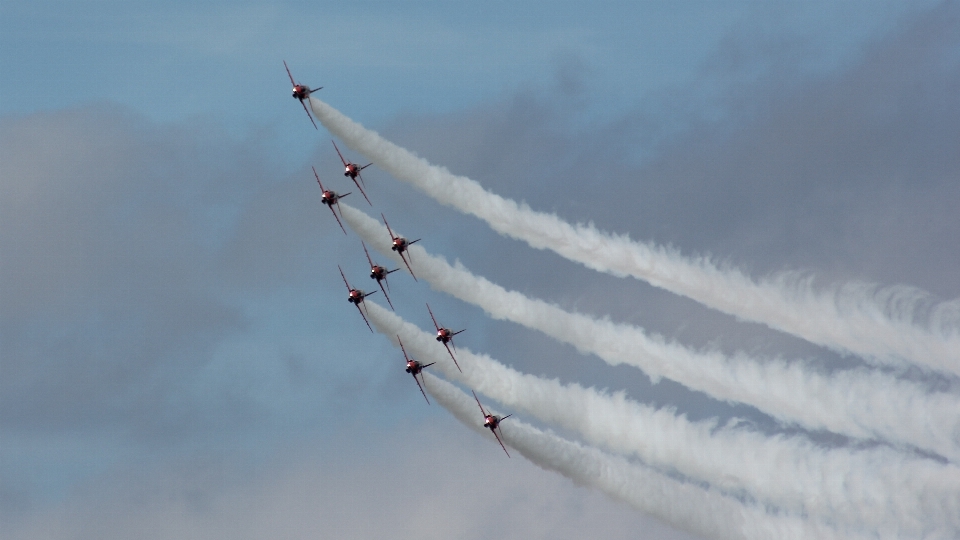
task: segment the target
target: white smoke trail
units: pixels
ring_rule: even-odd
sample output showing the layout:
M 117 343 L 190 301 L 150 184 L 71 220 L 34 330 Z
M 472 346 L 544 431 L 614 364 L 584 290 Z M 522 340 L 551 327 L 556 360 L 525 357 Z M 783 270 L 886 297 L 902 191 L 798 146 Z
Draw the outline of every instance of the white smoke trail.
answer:
M 556 306 L 503 288 L 471 273 L 460 265 L 452 268 L 444 259 L 433 256 L 418 245 L 411 248 L 411 260 L 416 273 L 436 289 L 483 308 L 494 318 L 509 320 L 540 331 L 553 338 L 572 345 L 582 352 L 595 354 L 611 365 L 626 364 L 638 367 L 655 380 L 665 377 L 718 399 L 749 404 L 785 423 L 795 423 L 811 430 L 826 430 L 856 438 L 879 438 L 895 444 L 914 446 L 935 452 L 960 464 L 960 397 L 946 393 L 928 393 L 917 384 L 897 379 L 891 375 L 863 369 L 840 371 L 827 376 L 801 364 L 774 360 L 759 361 L 742 354 L 730 358 L 719 352 L 696 352 L 656 336 L 650 338 L 640 328 L 567 312 Z M 344 221 L 367 243 L 405 268 L 397 255 L 390 250 L 390 238 L 384 226 L 357 209 L 341 202 Z
M 415 186 L 442 203 L 482 219 L 498 233 L 524 241 L 536 249 L 548 249 L 589 268 L 622 277 L 631 276 L 680 295 L 686 296 L 717 310 L 791 334 L 839 351 L 853 353 L 873 362 L 900 366 L 905 362 L 960 377 L 960 301 L 942 303 L 929 309 L 927 328 L 917 321 L 921 310 L 930 296 L 914 288 L 903 286 L 882 288 L 857 282 L 822 291 L 814 290 L 811 279 L 788 273 L 755 281 L 735 268 L 721 268 L 706 257 L 689 258 L 672 249 L 631 240 L 628 236 L 605 233 L 590 225 L 571 225 L 556 216 L 534 211 L 528 206 L 490 193 L 473 180 L 453 174 L 380 137 L 318 99 L 310 97 L 311 106 L 318 120 L 334 135 L 397 178 Z
M 710 490 L 676 480 L 656 471 L 558 437 L 512 418 L 500 425 L 505 442 L 535 464 L 547 470 L 558 472 L 578 484 L 592 487 L 668 523 L 677 528 L 712 538 L 725 539 L 754 539 L 851 538 L 850 533 L 839 534 L 834 529 L 805 521 L 789 515 L 772 515 L 755 505 L 748 505 Z M 482 427 L 480 414 L 473 399 L 448 382 L 426 374 L 425 386 L 435 401 L 452 413 L 461 423 L 492 439 L 486 429 Z
M 388 337 L 401 336 L 409 354 L 425 362 L 435 362 L 447 377 L 457 379 L 504 404 L 524 410 L 545 422 L 579 432 L 588 442 L 625 455 L 635 455 L 651 465 L 708 483 L 726 493 L 749 496 L 796 514 L 816 516 L 828 523 L 839 523 L 881 531 L 896 530 L 910 535 L 960 533 L 960 468 L 927 460 L 909 458 L 885 447 L 852 451 L 844 449 L 825 450 L 797 437 L 769 437 L 742 429 L 719 428 L 715 422 L 692 422 L 667 410 L 656 410 L 627 399 L 621 392 L 610 396 L 573 384 L 568 385 L 520 373 L 485 356 L 460 348 L 457 354 L 462 373 L 454 367 L 445 350 L 427 333 L 372 302 L 367 311 L 373 326 Z

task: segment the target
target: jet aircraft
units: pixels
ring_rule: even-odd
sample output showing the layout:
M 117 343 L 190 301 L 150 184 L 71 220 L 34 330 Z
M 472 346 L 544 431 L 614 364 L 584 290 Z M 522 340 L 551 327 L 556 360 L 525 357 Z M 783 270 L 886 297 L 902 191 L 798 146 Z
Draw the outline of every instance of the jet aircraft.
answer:
M 484 416 L 483 426 L 491 430 L 494 435 L 509 458 L 510 456 L 497 432 L 501 421 L 513 415 L 512 414 L 502 417 L 488 413 L 484 409 L 480 403 L 474 391 L 472 391 L 475 398 L 481 411 Z
M 338 215 L 334 207 L 335 204 L 339 210 L 339 199 L 351 194 L 349 192 L 345 194 L 338 194 L 335 192 L 324 188 L 314 167 L 313 171 L 322 191 L 321 203 L 329 207 L 334 216 L 344 233 L 347 234 Z
M 299 100 L 315 129 L 318 129 L 314 120 L 306 105 L 305 100 L 309 99 L 310 94 L 323 88 L 322 86 L 315 89 L 311 89 L 307 86 L 296 83 L 285 61 L 284 60 L 284 65 L 288 74 L 290 81 L 293 86 L 292 91 L 292 96 Z
M 373 331 L 363 311 L 360 307 L 360 303 L 364 302 L 365 298 L 370 295 L 375 294 L 376 290 L 370 293 L 366 293 L 361 290 L 353 288 L 348 283 L 342 270 L 338 264 L 338 269 L 339 269 L 344 282 L 348 290 L 348 302 L 354 304 L 357 308 L 371 332 Z
M 363 180 L 360 172 L 371 165 L 373 163 L 369 163 L 361 167 L 354 163 L 346 161 L 343 157 L 334 141 L 332 141 L 345 169 L 344 176 L 350 177 L 357 186 L 369 204 L 372 206 L 372 204 L 362 188 Z
M 369 263 L 370 265 L 370 279 L 376 279 L 391 308 L 395 310 L 389 297 L 387 291 L 389 288 L 389 284 L 387 281 L 387 275 L 400 269 L 388 270 L 384 267 L 374 264 L 364 243 L 362 241 L 362 245 Z M 384 288 L 384 284 L 386 284 L 386 288 Z
M 381 214 L 392 240 L 391 250 L 395 251 L 400 255 L 411 274 L 416 281 L 417 279 L 410 265 L 408 260 L 404 254 L 411 245 L 421 240 L 419 239 L 413 241 L 409 241 L 405 238 L 395 235 L 392 231 L 383 214 Z
M 449 346 L 449 345 L 453 345 L 455 350 L 456 348 L 452 337 L 466 330 L 465 329 L 455 332 L 451 332 L 448 328 L 442 327 L 438 324 L 428 303 L 427 305 L 428 311 L 437 331 L 436 340 L 443 343 L 448 352 L 460 371 L 462 372 L 462 370 L 459 366 Z
M 406 362 L 406 372 L 412 375 L 417 383 L 420 390 L 428 404 L 430 403 L 426 395 L 420 380 L 418 380 L 417 376 L 419 373 L 422 379 L 423 375 L 421 373 L 423 369 L 434 364 L 432 363 L 424 365 L 419 362 L 408 357 L 406 353 L 399 335 L 397 335 L 398 340 L 404 355 Z M 425 386 L 425 379 L 423 383 Z

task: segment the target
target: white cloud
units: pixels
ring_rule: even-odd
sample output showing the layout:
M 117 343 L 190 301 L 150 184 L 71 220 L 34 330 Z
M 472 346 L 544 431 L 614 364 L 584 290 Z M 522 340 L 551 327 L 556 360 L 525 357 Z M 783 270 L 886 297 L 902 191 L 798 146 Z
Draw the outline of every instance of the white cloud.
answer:
M 513 539 L 648 538 L 652 540 L 684 540 L 692 537 L 668 528 L 598 494 L 538 468 L 521 458 L 509 460 L 495 447 L 446 418 L 434 425 L 421 422 L 404 425 L 404 432 L 375 432 L 361 427 L 349 433 L 341 433 L 335 441 L 306 443 L 282 450 L 269 462 L 250 469 L 246 464 L 196 456 L 192 459 L 169 459 L 142 469 L 132 466 L 94 478 L 62 504 L 33 513 L 5 531 L 8 540 L 113 539 L 225 539 L 268 538 L 305 539 L 322 538 Z

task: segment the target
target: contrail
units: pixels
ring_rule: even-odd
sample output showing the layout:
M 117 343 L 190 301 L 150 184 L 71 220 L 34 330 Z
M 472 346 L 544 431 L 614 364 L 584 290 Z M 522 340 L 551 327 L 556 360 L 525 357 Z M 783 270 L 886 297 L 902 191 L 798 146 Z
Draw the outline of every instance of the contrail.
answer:
M 849 530 L 840 535 L 836 530 L 789 515 L 769 514 L 757 505 L 749 505 L 711 490 L 679 481 L 653 470 L 558 437 L 512 418 L 501 425 L 505 442 L 535 464 L 547 470 L 559 473 L 578 484 L 592 487 L 643 512 L 662 520 L 677 528 L 712 538 L 725 539 L 756 539 L 851 538 Z M 444 380 L 427 374 L 425 385 L 434 400 L 454 415 L 460 422 L 485 436 L 491 436 L 481 425 L 480 413 L 471 397 Z
M 432 336 L 372 302 L 367 306 L 371 324 L 392 340 L 399 333 L 409 353 L 422 361 L 435 362 L 448 378 L 455 378 L 508 406 L 518 407 L 547 423 L 579 432 L 588 442 L 622 454 L 639 457 L 648 464 L 704 482 L 730 495 L 746 495 L 800 515 L 815 515 L 831 524 L 837 522 L 905 533 L 960 532 L 960 468 L 923 459 L 912 459 L 885 447 L 853 451 L 845 449 L 825 450 L 797 437 L 769 437 L 742 429 L 717 426 L 716 422 L 692 422 L 665 409 L 657 410 L 627 399 L 623 393 L 608 395 L 575 384 L 561 385 L 558 381 L 522 374 L 486 356 L 461 348 L 457 350 L 462 375 Z
M 916 383 L 899 380 L 892 375 L 865 369 L 838 371 L 829 375 L 821 374 L 799 362 L 753 359 L 744 354 L 729 357 L 718 351 L 697 352 L 657 336 L 648 337 L 642 329 L 565 311 L 559 307 L 503 288 L 471 273 L 459 263 L 453 267 L 440 257 L 432 256 L 421 247 L 413 246 L 411 259 L 417 273 L 434 288 L 482 308 L 496 319 L 506 319 L 542 332 L 555 339 L 573 345 L 581 352 L 594 354 L 612 365 L 627 364 L 640 368 L 654 380 L 665 377 L 720 400 L 749 404 L 784 423 L 800 425 L 809 430 L 825 430 L 861 439 L 879 438 L 895 444 L 922 448 L 960 463 L 960 397 L 944 392 L 929 393 Z M 341 202 L 343 219 L 363 240 L 385 255 L 400 263 L 399 257 L 390 250 L 389 236 L 384 226 L 357 209 Z
M 485 191 L 477 181 L 453 174 L 380 137 L 318 99 L 310 97 L 311 106 L 319 121 L 333 134 L 397 178 L 415 186 L 442 203 L 482 219 L 498 233 L 524 241 L 536 249 L 549 249 L 574 262 L 620 277 L 631 276 L 745 320 L 759 323 L 844 353 L 853 353 L 873 363 L 901 366 L 909 362 L 921 368 L 960 376 L 960 300 L 931 305 L 928 294 L 906 285 L 881 288 L 871 284 L 853 283 L 817 291 L 808 275 L 785 273 L 757 280 L 734 268 L 721 267 L 707 257 L 686 257 L 674 249 L 631 240 L 628 236 L 606 233 L 589 224 L 572 225 L 553 215 L 534 211 L 530 207 Z M 927 327 L 922 326 L 922 313 L 926 313 Z

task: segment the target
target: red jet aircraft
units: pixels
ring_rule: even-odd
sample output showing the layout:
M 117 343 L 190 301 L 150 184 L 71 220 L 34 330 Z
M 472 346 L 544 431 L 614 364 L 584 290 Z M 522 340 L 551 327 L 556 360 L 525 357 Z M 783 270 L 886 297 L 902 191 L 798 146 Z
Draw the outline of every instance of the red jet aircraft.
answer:
M 344 282 L 348 290 L 348 302 L 353 303 L 357 308 L 371 332 L 373 331 L 363 311 L 360 307 L 360 303 L 362 303 L 366 297 L 377 292 L 365 293 L 358 289 L 352 288 L 347 281 L 341 267 L 338 266 L 339 269 Z
M 389 285 L 387 279 L 388 274 L 396 271 L 400 269 L 388 270 L 384 267 L 374 264 L 364 243 L 362 241 L 362 245 L 369 263 L 370 265 L 370 275 L 371 279 L 376 279 L 378 284 L 383 292 L 391 308 L 395 310 L 391 302 L 387 293 L 387 289 L 389 289 Z M 388 286 L 385 290 L 384 283 Z
M 344 176 L 350 177 L 355 183 L 370 205 L 373 206 L 363 190 L 362 184 L 364 183 L 360 172 L 371 165 L 373 163 L 369 163 L 361 167 L 354 163 L 346 161 L 343 157 L 335 143 L 335 141 L 332 141 L 339 156 L 345 168 Z
M 419 362 L 408 357 L 406 353 L 399 335 L 397 336 L 406 361 L 406 372 L 411 374 L 413 376 L 428 404 L 430 403 L 424 391 L 421 381 L 417 379 L 417 375 L 421 374 L 421 379 L 423 376 L 421 373 L 424 368 L 429 367 L 435 363 L 432 363 L 424 365 Z M 425 385 L 425 379 L 423 383 Z
M 455 350 L 455 345 L 452 337 L 466 330 L 464 329 L 456 332 L 452 332 L 448 329 L 440 326 L 437 322 L 428 303 L 427 305 L 428 311 L 437 331 L 436 341 L 443 343 L 451 357 L 454 361 L 460 371 L 462 372 L 448 344 L 453 345 Z
M 391 250 L 395 251 L 400 255 L 411 274 L 416 281 L 417 279 L 410 266 L 409 262 L 404 254 L 407 250 L 409 246 L 421 240 L 419 239 L 413 241 L 409 241 L 405 238 L 394 235 L 383 214 L 381 214 L 392 240 Z
M 315 122 L 304 101 L 309 99 L 310 94 L 324 87 L 320 87 L 315 89 L 311 89 L 307 86 L 299 84 L 295 82 L 289 69 L 285 61 L 283 62 L 293 87 L 292 90 L 292 96 L 300 101 L 304 109 L 316 130 L 318 129 Z
M 510 456 L 498 434 L 497 433 L 501 421 L 513 415 L 512 414 L 502 417 L 488 413 L 484 410 L 473 390 L 472 392 L 484 417 L 483 427 L 490 429 L 509 458 Z
M 334 208 L 335 204 L 339 210 L 339 199 L 340 199 L 350 194 L 351 193 L 342 194 L 342 195 L 330 190 L 325 190 L 314 167 L 313 171 L 322 191 L 322 196 L 321 200 L 322 204 L 327 205 L 330 209 L 344 233 L 347 234 L 335 209 Z

